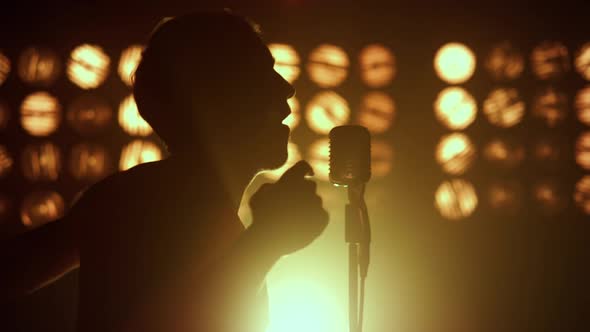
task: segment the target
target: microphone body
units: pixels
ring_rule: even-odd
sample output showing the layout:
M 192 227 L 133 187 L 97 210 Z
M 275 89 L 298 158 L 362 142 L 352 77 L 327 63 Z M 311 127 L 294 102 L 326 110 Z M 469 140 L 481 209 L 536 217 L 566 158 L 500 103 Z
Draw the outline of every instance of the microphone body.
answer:
M 354 125 L 334 127 L 329 133 L 330 149 L 329 175 L 330 181 L 336 185 L 347 186 L 357 184 L 364 184 L 370 179 L 371 175 L 370 162 L 370 135 L 368 131 L 365 127 Z

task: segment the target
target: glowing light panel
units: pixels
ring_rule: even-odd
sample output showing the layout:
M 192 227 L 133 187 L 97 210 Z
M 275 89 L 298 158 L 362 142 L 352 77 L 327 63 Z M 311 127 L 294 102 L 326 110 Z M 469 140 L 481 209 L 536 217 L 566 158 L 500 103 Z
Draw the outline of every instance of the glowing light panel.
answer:
M 72 51 L 68 62 L 67 71 L 68 78 L 82 89 L 91 89 L 96 88 L 102 84 L 108 75 L 110 67 L 110 57 L 104 52 L 102 48 L 96 45 L 84 44 L 77 47 Z
M 491 184 L 487 190 L 487 194 L 489 206 L 497 212 L 504 214 L 514 214 L 521 208 L 522 202 L 522 187 L 518 182 L 503 181 L 501 182 L 496 182 Z
M 563 122 L 567 116 L 568 111 L 567 108 L 567 96 L 563 93 L 557 91 L 553 88 L 547 88 L 536 96 L 533 101 L 533 105 L 532 110 L 533 116 L 544 122 L 548 127 L 552 128 Z
M 275 61 L 274 69 L 287 81 L 291 83 L 295 82 L 299 76 L 301 71 L 300 66 L 301 61 L 299 55 L 296 51 L 292 46 L 287 44 L 274 43 L 267 45 Z
M 519 95 L 517 90 L 513 88 L 500 88 L 492 91 L 483 102 L 483 112 L 490 123 L 499 127 L 508 128 L 516 125 L 522 120 L 525 110 L 525 105 Z
M 48 49 L 31 47 L 23 52 L 19 58 L 18 69 L 18 74 L 22 81 L 29 84 L 47 86 L 51 85 L 59 76 L 61 69 L 61 64 L 59 58 L 56 53 Z
M 46 92 L 37 92 L 27 96 L 23 101 L 20 108 L 21 118 L 21 125 L 30 135 L 37 136 L 47 136 L 54 132 L 58 127 L 61 121 L 61 106 L 55 97 Z
M 314 131 L 321 134 L 328 134 L 331 129 L 337 126 L 343 125 L 348 122 L 350 114 L 350 109 L 346 100 L 336 93 L 331 91 L 325 91 L 317 94 L 308 103 L 305 116 L 309 127 Z
M 346 79 L 348 74 L 349 60 L 348 56 L 344 50 L 338 46 L 327 44 L 322 44 L 315 49 L 310 53 L 307 68 L 310 79 L 319 86 L 325 88 L 330 88 L 338 86 Z
M 574 64 L 577 71 L 584 79 L 590 81 L 590 43 L 585 43 L 579 50 L 576 55 Z
M 396 107 L 394 101 L 388 94 L 380 92 L 371 92 L 363 96 L 358 113 L 358 123 L 368 129 L 373 134 L 380 134 L 386 132 L 392 125 L 396 112 Z
M 146 136 L 150 135 L 154 131 L 151 127 L 140 115 L 135 101 L 133 95 L 128 95 L 121 103 L 119 107 L 118 120 L 119 124 L 124 131 L 130 135 L 135 136 Z
M 122 172 L 139 164 L 161 160 L 162 158 L 162 152 L 160 148 L 155 144 L 149 141 L 139 140 L 135 140 L 126 145 L 122 150 L 119 164 L 119 168 Z
M 22 158 L 22 165 L 23 173 L 28 180 L 33 181 L 54 181 L 58 178 L 61 167 L 61 156 L 60 151 L 55 144 L 48 142 L 28 145 L 23 151 Z
M 516 79 L 521 75 L 524 69 L 524 58 L 521 52 L 515 49 L 510 42 L 503 42 L 493 47 L 485 62 L 485 67 L 492 78 L 497 81 L 507 81 Z
M 143 50 L 143 46 L 139 45 L 132 45 L 122 51 L 119 61 L 118 70 L 119 77 L 126 85 L 130 87 L 133 85 L 133 76 L 141 59 Z
M 590 86 L 586 86 L 586 87 L 580 90 L 576 95 L 574 103 L 575 103 L 576 113 L 578 118 L 580 122 L 590 127 Z
M 467 135 L 460 133 L 452 133 L 441 138 L 441 139 L 436 149 L 436 159 L 437 161 L 444 171 L 450 174 L 457 175 L 463 174 L 472 165 L 476 155 L 476 150 L 473 144 Z
M 436 118 L 444 125 L 451 130 L 459 130 L 467 128 L 475 120 L 477 112 L 477 105 L 475 100 L 468 92 L 461 88 L 457 87 L 449 87 L 440 92 L 434 104 Z
M 25 198 L 21 206 L 21 220 L 24 225 L 29 228 L 35 228 L 44 224 L 54 221 L 59 218 L 64 214 L 64 201 L 61 195 L 53 191 L 41 191 L 32 193 Z
M 113 112 L 108 102 L 94 95 L 86 94 L 77 98 L 69 105 L 67 113 L 67 118 L 69 125 L 80 134 L 85 135 L 93 135 L 105 129 L 111 122 L 113 116 Z
M 564 45 L 559 42 L 551 41 L 544 41 L 532 50 L 531 57 L 532 71 L 539 79 L 544 80 L 559 78 L 569 71 L 570 67 L 568 50 Z
M 74 146 L 72 149 L 70 156 L 70 170 L 74 178 L 78 180 L 87 180 L 92 181 L 97 180 L 107 175 L 111 169 L 111 160 L 106 148 L 100 145 L 96 144 L 81 143 Z
M 359 56 L 360 72 L 361 80 L 368 86 L 372 88 L 381 88 L 391 83 L 395 77 L 397 72 L 396 63 L 396 59 L 393 53 L 385 46 L 378 44 L 371 44 L 362 49 Z
M 585 175 L 576 183 L 575 187 L 574 200 L 576 204 L 585 214 L 590 215 L 590 175 Z
M 451 84 L 458 84 L 463 83 L 470 79 L 475 71 L 476 67 L 476 58 L 474 53 L 466 45 L 459 43 L 449 43 L 442 46 L 437 52 L 435 56 L 434 63 L 435 70 L 440 79 Z
M 495 165 L 502 168 L 514 168 L 521 164 L 525 156 L 525 150 L 522 144 L 518 144 L 499 138 L 494 138 L 486 144 L 483 150 L 483 155 L 486 160 Z
M 578 165 L 582 168 L 586 170 L 590 170 L 590 131 L 586 131 L 581 134 L 577 139 L 575 148 L 576 152 L 576 161 Z
M 478 204 L 478 198 L 475 190 L 472 184 L 466 180 L 456 179 L 443 182 L 436 191 L 435 198 L 435 206 L 443 217 L 452 220 L 459 220 L 470 216 L 475 210 Z

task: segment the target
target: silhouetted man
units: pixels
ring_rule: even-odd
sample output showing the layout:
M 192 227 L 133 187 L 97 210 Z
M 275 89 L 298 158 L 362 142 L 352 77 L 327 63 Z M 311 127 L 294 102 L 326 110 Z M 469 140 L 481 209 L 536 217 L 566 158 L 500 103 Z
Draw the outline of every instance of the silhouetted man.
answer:
M 305 247 L 324 230 L 328 217 L 313 183 L 303 178 L 312 171 L 306 162 L 297 163 L 275 184 L 264 185 L 250 200 L 254 224 L 245 231 L 237 215 L 241 194 L 254 174 L 261 169 L 278 167 L 286 160 L 289 129 L 280 123 L 290 112 L 287 100 L 295 91 L 273 68 L 273 58 L 251 22 L 228 12 L 210 12 L 183 16 L 163 22 L 151 36 L 135 76 L 134 94 L 140 112 L 168 146 L 171 157 L 162 161 L 144 164 L 109 177 L 88 190 L 65 218 L 28 235 L 12 247 L 22 255 L 13 261 L 8 292 L 26 291 L 44 284 L 76 266 L 80 260 L 79 331 L 155 331 L 264 331 L 266 311 L 265 275 L 280 257 Z

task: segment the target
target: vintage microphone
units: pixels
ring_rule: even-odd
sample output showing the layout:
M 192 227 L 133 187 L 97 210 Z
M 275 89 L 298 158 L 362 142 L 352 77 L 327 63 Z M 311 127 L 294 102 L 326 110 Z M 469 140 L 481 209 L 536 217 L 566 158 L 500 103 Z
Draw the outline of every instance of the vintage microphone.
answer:
M 364 198 L 365 186 L 371 175 L 370 162 L 370 134 L 365 127 L 353 125 L 334 127 L 329 133 L 330 145 L 330 181 L 337 186 L 343 186 L 348 188 L 348 194 L 349 202 L 346 206 L 345 215 L 345 239 L 349 246 L 349 316 L 350 332 L 362 332 L 364 308 L 365 282 L 368 270 L 370 255 L 370 246 L 371 234 L 368 213 Z M 358 293 L 359 287 L 359 272 L 360 274 L 360 298 Z

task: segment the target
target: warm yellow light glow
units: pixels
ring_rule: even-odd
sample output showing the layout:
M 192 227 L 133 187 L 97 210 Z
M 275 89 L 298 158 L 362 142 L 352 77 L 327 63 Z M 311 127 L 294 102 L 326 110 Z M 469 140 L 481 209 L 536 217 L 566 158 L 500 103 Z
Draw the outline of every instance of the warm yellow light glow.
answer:
M 55 97 L 46 92 L 37 92 L 27 96 L 23 101 L 20 108 L 21 118 L 21 125 L 30 135 L 37 136 L 47 136 L 54 132 L 58 127 L 61 121 L 61 106 Z
M 582 89 L 576 94 L 575 101 L 575 106 L 577 115 L 580 122 L 590 127 L 590 86 L 586 86 L 586 87 Z
M 84 44 L 75 48 L 72 52 L 68 61 L 67 76 L 71 81 L 83 89 L 91 89 L 100 86 L 105 80 L 108 75 L 110 64 L 110 57 L 105 53 L 101 47 L 94 45 Z
M 538 78 L 544 80 L 557 78 L 563 76 L 570 68 L 568 49 L 564 45 L 559 42 L 551 41 L 545 41 L 533 49 L 531 55 L 532 71 Z
M 523 161 L 525 154 L 524 147 L 520 144 L 515 144 L 499 138 L 494 138 L 484 147 L 483 152 L 484 158 L 497 166 L 505 168 L 513 168 L 519 165 Z
M 6 80 L 7 79 L 11 69 L 11 63 L 8 57 L 7 57 L 2 53 L 0 51 L 0 85 L 2 85 Z
M 390 174 L 393 164 L 393 160 L 394 156 L 392 147 L 389 142 L 378 140 L 373 139 L 371 142 L 371 174 L 372 178 L 377 178 L 384 177 Z
M 291 97 L 288 101 L 289 106 L 291 110 L 291 113 L 281 122 L 285 125 L 286 125 L 292 130 L 297 127 L 300 121 L 301 116 L 300 113 L 300 106 L 299 102 L 296 97 Z
M 310 79 L 319 86 L 325 88 L 329 88 L 338 86 L 347 78 L 349 63 L 349 59 L 345 51 L 341 48 L 337 46 L 328 44 L 323 44 L 314 49 L 310 54 L 307 68 Z
M 585 43 L 579 50 L 576 55 L 575 62 L 575 67 L 578 73 L 586 80 L 590 81 L 590 43 Z
M 534 184 L 532 189 L 533 195 L 533 199 L 539 204 L 539 208 L 543 213 L 548 214 L 554 214 L 560 211 L 564 207 L 565 203 L 564 197 L 560 192 L 559 187 L 555 181 L 547 180 L 543 180 Z
M 460 133 L 452 133 L 441 138 L 436 149 L 436 160 L 445 172 L 455 175 L 463 174 L 472 165 L 476 155 L 476 150 L 473 144 L 467 135 Z
M 55 220 L 61 217 L 64 213 L 64 200 L 59 193 L 51 191 L 41 191 L 29 194 L 24 200 L 21 206 L 21 220 L 24 225 L 29 228 L 34 228 Z
M 543 162 L 553 162 L 557 161 L 560 157 L 560 146 L 554 141 L 546 138 L 542 138 L 536 142 L 533 147 L 533 155 L 536 160 Z
M 315 178 L 324 181 L 329 181 L 329 139 L 325 138 L 317 140 L 311 144 L 308 150 L 308 155 L 307 160 L 313 168 L 315 174 Z
M 567 109 L 568 99 L 565 94 L 557 91 L 553 88 L 547 88 L 536 96 L 533 101 L 532 112 L 533 116 L 543 121 L 548 127 L 552 128 L 563 122 L 567 115 L 568 110 Z
M 139 164 L 161 160 L 162 158 L 162 152 L 160 148 L 155 144 L 149 141 L 139 140 L 135 140 L 126 145 L 122 150 L 119 164 L 119 168 L 122 172 Z
M 509 128 L 519 123 L 523 118 L 525 110 L 525 105 L 519 95 L 517 90 L 513 88 L 504 89 L 503 87 L 492 91 L 483 102 L 483 111 L 486 117 L 491 124 L 504 128 Z
M 575 148 L 576 152 L 576 161 L 578 165 L 582 168 L 586 170 L 590 170 L 590 131 L 586 131 L 581 134 L 577 139 Z
M 54 181 L 58 178 L 61 167 L 61 158 L 60 151 L 57 146 L 49 142 L 43 142 L 45 143 L 27 145 L 22 154 L 22 165 L 23 173 L 28 180 L 33 181 Z
M 360 108 L 358 112 L 358 123 L 368 129 L 373 134 L 380 134 L 386 132 L 391 127 L 396 114 L 396 109 L 394 101 L 388 94 L 381 92 L 371 92 L 362 97 Z
M 121 79 L 126 85 L 131 87 L 133 84 L 133 76 L 142 56 L 143 46 L 139 45 L 132 45 L 122 51 L 119 61 L 118 69 L 118 73 Z
M 476 68 L 476 58 L 474 53 L 466 45 L 459 43 L 449 43 L 444 45 L 437 51 L 434 62 L 435 71 L 436 71 L 439 78 L 451 84 L 459 84 L 465 82 L 471 78 Z
M 282 176 L 284 172 L 292 166 L 298 161 L 302 159 L 302 157 L 298 147 L 295 143 L 289 142 L 288 145 L 288 156 L 287 160 L 281 167 L 273 170 L 264 171 L 264 175 L 269 178 L 273 180 L 278 180 Z
M 475 210 L 478 204 L 478 200 L 476 192 L 472 184 L 465 180 L 455 179 L 454 180 L 446 181 L 441 184 L 437 190 L 435 196 L 435 206 L 443 217 L 453 220 L 459 220 L 470 216 Z
M 1 130 L 5 129 L 8 123 L 10 116 L 10 111 L 8 107 L 4 102 L 0 101 L 0 130 Z
M 67 116 L 68 123 L 80 134 L 85 135 L 93 135 L 106 128 L 111 122 L 113 112 L 109 104 L 105 100 L 93 95 L 85 94 L 75 99 L 68 107 Z
M 393 54 L 389 49 L 382 45 L 378 44 L 371 44 L 362 49 L 359 56 L 360 72 L 361 80 L 368 86 L 374 88 L 379 88 L 390 84 L 395 77 L 397 72 L 395 56 Z
M 520 52 L 513 47 L 511 43 L 506 41 L 499 44 L 493 47 L 485 62 L 485 67 L 492 78 L 497 81 L 504 81 L 513 80 L 519 77 L 522 73 L 524 69 L 524 58 L 521 52 Z
M 449 129 L 456 130 L 464 129 L 474 122 L 477 112 L 477 105 L 475 100 L 468 92 L 461 88 L 457 87 L 449 87 L 440 92 L 434 104 L 435 114 L 438 120 Z
M 59 76 L 61 69 L 61 64 L 59 58 L 56 53 L 48 49 L 31 47 L 23 52 L 19 58 L 18 69 L 19 77 L 25 82 L 30 84 L 48 86 L 54 82 Z
M 135 136 L 146 136 L 150 135 L 153 131 L 151 127 L 140 115 L 135 101 L 133 95 L 128 95 L 121 103 L 119 107 L 118 120 L 119 124 L 124 131 L 130 135 Z
M 331 91 L 325 91 L 317 94 L 308 103 L 305 116 L 309 127 L 316 132 L 322 134 L 328 134 L 331 129 L 337 126 L 343 125 L 348 122 L 350 114 L 350 109 L 346 100 L 336 93 Z
M 574 200 L 579 208 L 586 214 L 590 215 L 590 175 L 585 175 L 576 183 L 575 187 Z
M 107 175 L 111 169 L 111 159 L 105 147 L 97 144 L 92 144 L 82 143 L 74 146 L 70 154 L 70 170 L 74 178 L 78 180 L 97 180 Z
M 496 182 L 491 184 L 487 192 L 488 202 L 491 208 L 500 213 L 507 214 L 516 213 L 520 209 L 522 202 L 522 187 L 518 183 L 514 182 L 502 181 L 504 182 Z
M 300 59 L 299 55 L 296 51 L 291 45 L 285 44 L 274 43 L 267 45 L 275 61 L 274 69 L 287 81 L 291 83 L 295 82 L 299 76 L 301 71 L 300 66 Z
M 8 151 L 4 145 L 0 145 L 0 178 L 1 178 L 7 175 L 10 171 L 11 170 L 14 163 L 13 159 Z

